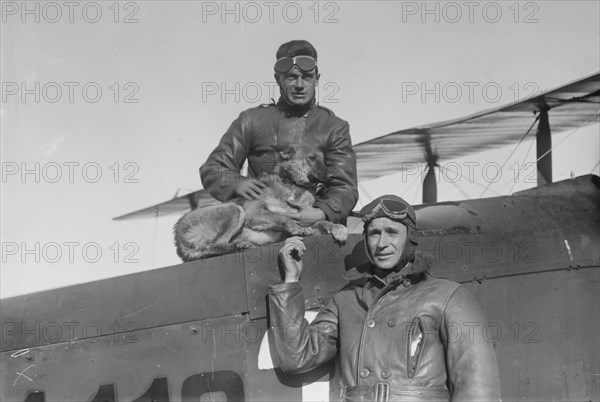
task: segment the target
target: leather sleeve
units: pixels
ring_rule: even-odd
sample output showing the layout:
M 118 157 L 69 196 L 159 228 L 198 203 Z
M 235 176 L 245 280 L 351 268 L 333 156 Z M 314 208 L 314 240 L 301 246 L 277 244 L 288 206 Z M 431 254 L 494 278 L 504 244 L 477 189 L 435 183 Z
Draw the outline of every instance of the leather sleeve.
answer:
M 335 357 L 337 350 L 338 328 L 337 323 L 338 316 L 336 304 L 332 299 L 319 313 L 310 325 L 304 317 L 304 299 L 301 285 L 297 282 L 269 286 L 270 328 L 273 336 L 276 356 L 280 366 L 284 372 L 293 373 L 300 373 L 308 371 L 325 363 Z
M 241 180 L 246 180 L 240 173 L 249 152 L 249 139 L 244 131 L 244 113 L 242 113 L 231 125 L 221 139 L 218 145 L 209 156 L 200 169 L 200 175 L 203 186 L 212 196 L 221 201 L 226 201 L 234 196 L 232 186 Z
M 348 217 L 356 204 L 358 199 L 357 180 L 356 157 L 352 145 L 349 129 L 349 124 L 345 121 L 341 120 L 342 123 L 333 136 L 326 153 L 326 164 L 333 179 L 326 186 L 326 194 L 315 201 L 314 207 L 321 209 L 325 214 L 328 220 L 334 223 L 339 223 Z
M 500 401 L 500 388 L 498 367 L 493 344 L 486 336 L 487 321 L 482 310 L 473 295 L 464 286 L 459 286 L 452 294 L 447 302 L 441 329 L 443 342 L 447 352 L 447 366 L 451 397 L 451 401 Z

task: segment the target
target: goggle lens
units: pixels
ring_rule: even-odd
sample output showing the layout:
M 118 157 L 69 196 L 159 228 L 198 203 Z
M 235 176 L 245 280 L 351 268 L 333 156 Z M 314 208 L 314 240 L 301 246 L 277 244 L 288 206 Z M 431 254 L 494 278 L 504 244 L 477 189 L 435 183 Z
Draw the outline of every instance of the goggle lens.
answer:
M 290 71 L 295 64 L 302 72 L 307 72 L 313 69 L 317 66 L 317 62 L 313 57 L 309 56 L 296 56 L 294 57 L 285 57 L 278 59 L 276 63 L 274 68 L 277 72 L 282 73 L 286 73 Z

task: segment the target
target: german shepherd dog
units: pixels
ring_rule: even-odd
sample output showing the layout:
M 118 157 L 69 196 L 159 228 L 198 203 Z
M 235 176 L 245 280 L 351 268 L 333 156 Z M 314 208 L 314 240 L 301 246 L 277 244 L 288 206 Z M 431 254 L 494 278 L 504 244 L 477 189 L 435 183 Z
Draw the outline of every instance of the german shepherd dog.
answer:
M 293 144 L 274 148 L 279 156 L 272 175 L 264 174 L 258 179 L 266 185 L 258 199 L 249 200 L 238 198 L 222 203 L 201 207 L 186 213 L 174 226 L 175 243 L 179 257 L 185 262 L 246 249 L 250 247 L 279 242 L 290 236 L 306 236 L 314 234 L 332 234 L 337 243 L 343 244 L 347 238 L 347 230 L 344 225 L 321 221 L 309 227 L 303 227 L 284 213 L 298 213 L 297 205 L 312 206 L 315 200 L 318 184 L 327 182 L 329 179 L 323 153 L 315 147 L 307 144 Z

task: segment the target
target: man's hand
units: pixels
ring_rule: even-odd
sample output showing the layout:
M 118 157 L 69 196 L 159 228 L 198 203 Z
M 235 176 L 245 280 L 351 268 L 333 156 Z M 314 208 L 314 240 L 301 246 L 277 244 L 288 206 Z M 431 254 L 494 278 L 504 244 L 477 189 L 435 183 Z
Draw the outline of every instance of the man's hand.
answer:
M 255 199 L 261 196 L 263 190 L 266 186 L 265 184 L 259 181 L 252 179 L 243 179 L 234 184 L 233 189 L 233 193 L 244 198 L 248 200 Z
M 302 205 L 293 200 L 288 199 L 287 202 L 289 205 L 299 210 L 298 212 L 294 213 L 281 213 L 287 216 L 296 221 L 299 225 L 304 226 L 312 226 L 314 223 L 327 220 L 325 214 L 321 209 L 310 206 Z
M 306 248 L 301 237 L 295 236 L 287 239 L 279 252 L 279 255 L 283 264 L 285 278 L 284 282 L 287 283 L 296 282 L 299 280 L 303 270 L 303 265 L 302 256 Z

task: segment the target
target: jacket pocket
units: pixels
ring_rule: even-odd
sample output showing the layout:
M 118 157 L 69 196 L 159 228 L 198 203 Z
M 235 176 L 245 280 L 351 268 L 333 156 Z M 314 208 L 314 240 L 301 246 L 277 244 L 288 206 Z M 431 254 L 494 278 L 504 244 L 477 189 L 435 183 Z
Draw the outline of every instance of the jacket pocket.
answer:
M 423 324 L 420 317 L 415 317 L 411 322 L 409 329 L 407 338 L 406 351 L 407 378 L 411 379 L 413 378 L 418 368 L 422 354 L 424 338 Z

